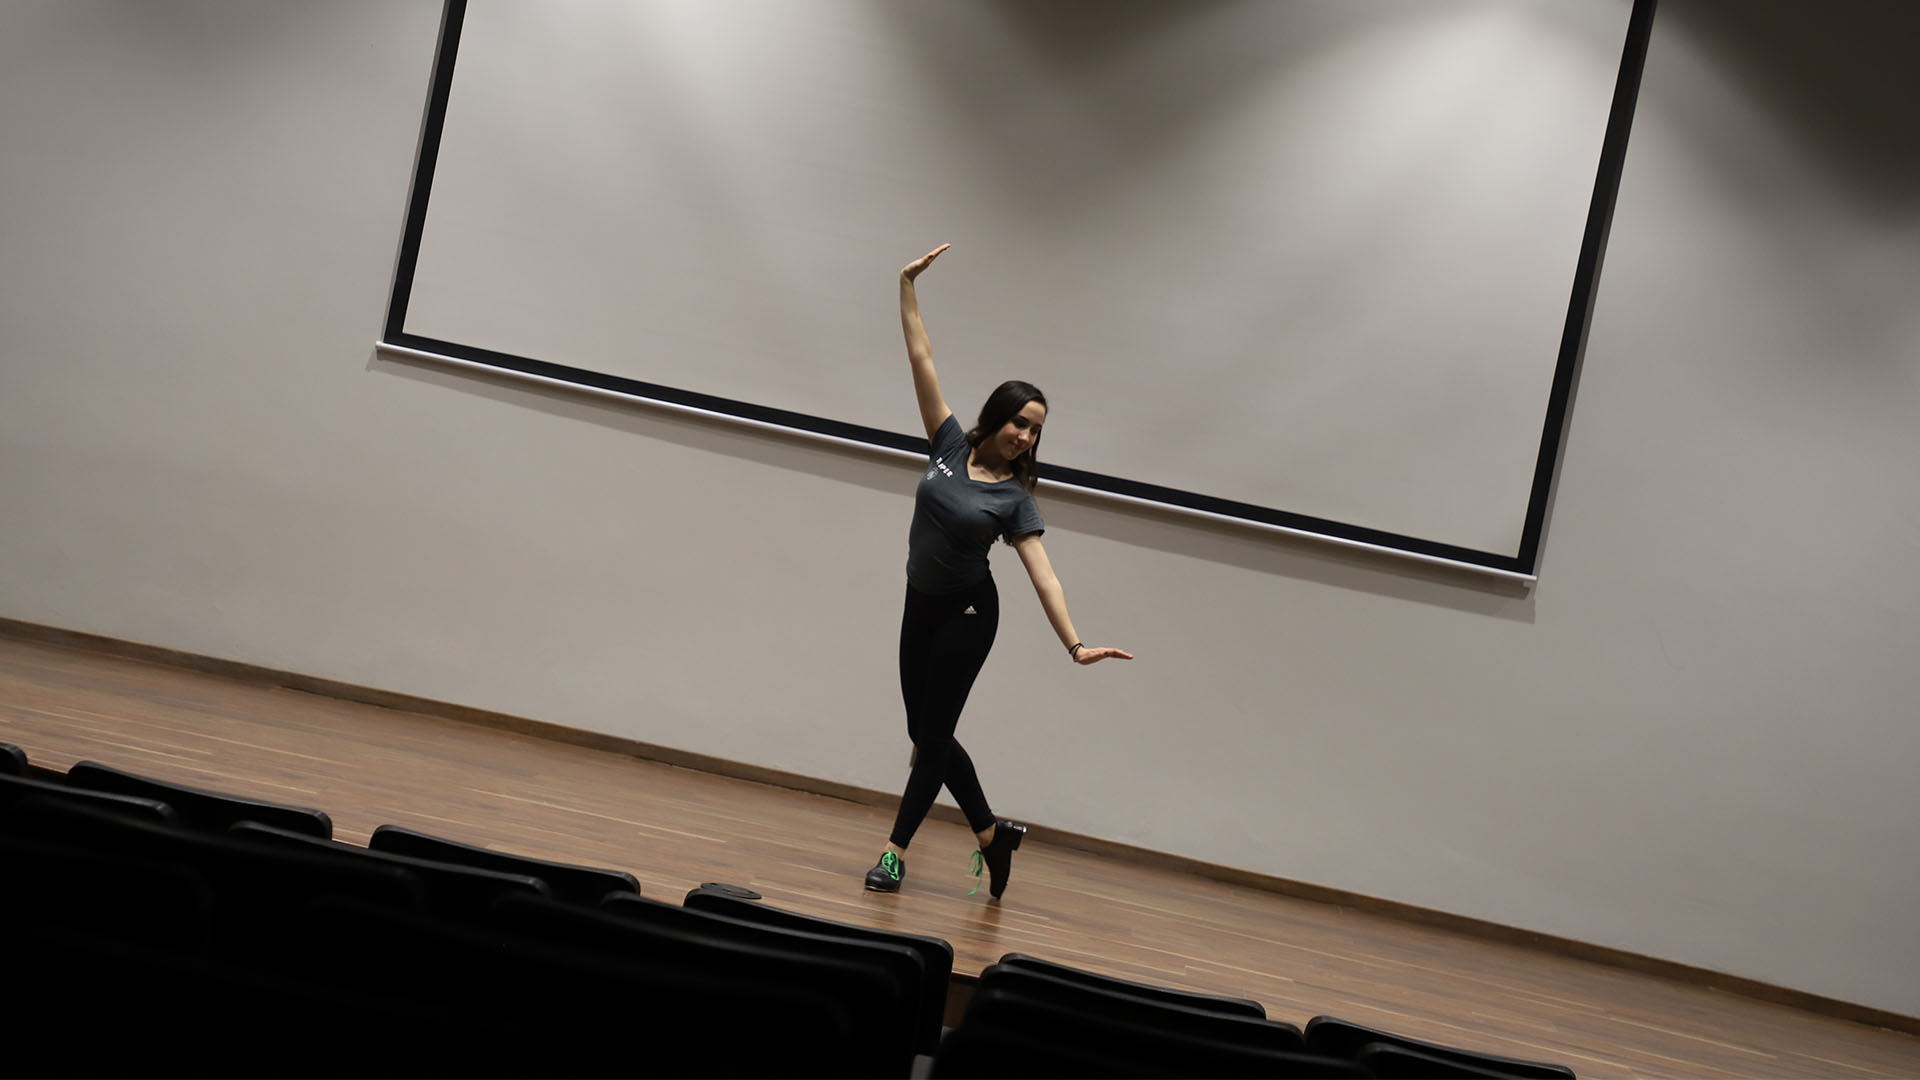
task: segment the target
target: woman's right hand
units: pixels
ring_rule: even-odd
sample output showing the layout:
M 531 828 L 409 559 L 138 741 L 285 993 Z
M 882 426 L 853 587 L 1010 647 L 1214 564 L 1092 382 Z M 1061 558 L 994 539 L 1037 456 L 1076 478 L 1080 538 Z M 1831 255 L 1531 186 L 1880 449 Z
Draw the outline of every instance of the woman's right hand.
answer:
M 916 279 L 932 262 L 936 258 L 952 245 L 943 244 L 924 256 L 915 260 L 902 269 L 901 274 L 903 279 L 910 282 Z

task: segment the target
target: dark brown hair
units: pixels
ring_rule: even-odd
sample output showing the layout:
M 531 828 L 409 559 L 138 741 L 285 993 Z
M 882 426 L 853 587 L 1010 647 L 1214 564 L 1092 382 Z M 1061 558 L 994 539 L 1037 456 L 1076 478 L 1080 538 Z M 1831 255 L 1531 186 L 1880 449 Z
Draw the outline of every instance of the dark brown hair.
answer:
M 1038 388 L 1024 381 L 1008 380 L 994 390 L 981 409 L 976 427 L 965 433 L 969 446 L 975 448 L 996 433 L 1029 403 L 1037 402 L 1047 409 L 1046 397 Z M 1010 463 L 1015 477 L 1027 492 L 1033 492 L 1038 480 L 1037 454 L 1041 437 L 1037 434 L 1029 450 Z

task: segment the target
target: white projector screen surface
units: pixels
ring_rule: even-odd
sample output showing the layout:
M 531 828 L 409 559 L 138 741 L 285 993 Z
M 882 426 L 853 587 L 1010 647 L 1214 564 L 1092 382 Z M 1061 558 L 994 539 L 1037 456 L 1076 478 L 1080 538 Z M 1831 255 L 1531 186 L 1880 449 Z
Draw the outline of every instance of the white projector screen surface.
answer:
M 969 425 L 988 391 L 1007 377 L 1036 382 L 1052 401 L 1042 462 L 1501 556 L 1518 551 L 1629 19 L 1628 0 L 1271 0 L 1145 3 L 936 0 L 472 0 L 466 4 L 405 317 L 406 334 L 896 433 L 921 435 L 897 317 L 897 269 L 939 243 L 954 243 L 918 286 L 947 400 Z

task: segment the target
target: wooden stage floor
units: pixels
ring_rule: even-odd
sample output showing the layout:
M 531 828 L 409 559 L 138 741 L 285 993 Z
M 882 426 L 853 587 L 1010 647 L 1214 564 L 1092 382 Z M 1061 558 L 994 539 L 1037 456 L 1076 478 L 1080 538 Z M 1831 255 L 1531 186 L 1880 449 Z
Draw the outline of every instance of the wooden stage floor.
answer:
M 961 826 L 930 820 L 915 841 L 905 890 L 893 897 L 866 893 L 860 880 L 885 841 L 891 811 L 456 721 L 351 702 L 201 672 L 0 635 L 0 740 L 24 747 L 34 764 L 63 770 L 83 758 L 171 780 L 326 810 L 340 839 L 361 844 L 383 822 L 552 859 L 627 869 L 641 881 L 643 894 L 674 902 L 703 881 L 746 885 L 780 906 L 835 919 L 934 935 L 953 943 L 957 976 L 972 976 L 1011 950 L 1143 981 L 1260 1000 L 1273 1018 L 1299 1023 L 1322 1012 L 1451 1045 L 1566 1064 L 1582 1077 L 1920 1077 L 1920 1037 L 1540 951 L 1028 840 L 1002 903 L 969 893 L 971 838 Z

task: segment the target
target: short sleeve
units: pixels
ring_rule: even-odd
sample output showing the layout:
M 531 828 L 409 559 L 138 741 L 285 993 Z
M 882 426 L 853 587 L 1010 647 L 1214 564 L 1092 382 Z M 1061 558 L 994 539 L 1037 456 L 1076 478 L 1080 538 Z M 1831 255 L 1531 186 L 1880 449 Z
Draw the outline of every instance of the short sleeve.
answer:
M 956 415 L 950 413 L 935 432 L 930 448 L 930 460 L 936 458 L 950 458 L 967 447 L 966 436 Z
M 1045 530 L 1045 524 L 1030 493 L 1024 495 L 1013 508 L 1010 524 L 1006 532 L 1006 539 L 1010 542 L 1023 536 L 1043 534 Z

